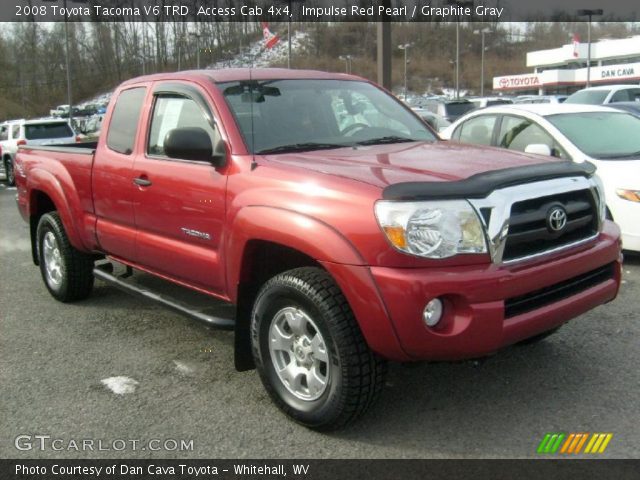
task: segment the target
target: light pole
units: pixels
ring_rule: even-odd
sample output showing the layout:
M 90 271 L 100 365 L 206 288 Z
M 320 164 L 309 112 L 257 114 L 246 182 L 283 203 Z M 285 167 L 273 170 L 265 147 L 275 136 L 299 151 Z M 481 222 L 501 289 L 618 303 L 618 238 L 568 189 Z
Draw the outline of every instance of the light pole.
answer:
M 459 57 L 460 49 L 459 14 L 456 20 L 456 40 L 455 79 L 455 98 L 459 100 Z M 469 7 L 473 7 L 473 0 L 448 0 L 447 4 L 451 6 L 461 7 L 462 8 Z
M 346 61 L 345 62 L 345 73 L 350 74 L 352 70 L 351 65 L 352 60 L 352 56 L 350 55 L 342 55 L 338 57 L 340 58 L 338 59 Z
M 591 58 L 591 26 L 592 16 L 599 16 L 603 15 L 603 9 L 582 9 L 577 12 L 577 16 L 588 16 L 588 38 L 587 40 L 588 44 L 587 67 L 587 75 L 586 88 L 590 87 L 590 80 Z
M 398 48 L 404 51 L 404 100 L 406 103 L 407 99 L 407 69 L 408 59 L 407 57 L 408 53 L 408 49 L 413 46 L 413 43 L 404 43 L 406 44 L 399 45 Z
M 198 32 L 190 32 L 190 35 L 196 38 L 197 54 L 196 58 L 197 60 L 197 69 L 200 69 L 200 42 L 201 34 Z
M 484 95 L 484 65 L 485 43 L 485 34 L 490 32 L 491 29 L 485 28 L 481 30 L 474 30 L 474 34 L 481 34 L 481 75 L 480 92 L 480 96 L 483 97 Z

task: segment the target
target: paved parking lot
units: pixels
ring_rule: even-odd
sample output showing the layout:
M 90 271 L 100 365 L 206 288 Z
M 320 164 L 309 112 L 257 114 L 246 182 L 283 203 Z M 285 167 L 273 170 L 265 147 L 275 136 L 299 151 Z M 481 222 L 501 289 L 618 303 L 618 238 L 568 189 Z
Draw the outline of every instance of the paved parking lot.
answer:
M 483 361 L 433 364 L 392 364 L 381 400 L 363 420 L 345 431 L 320 435 L 290 422 L 272 405 L 254 372 L 237 373 L 233 368 L 233 334 L 213 330 L 98 282 L 91 298 L 76 304 L 61 304 L 50 298 L 30 257 L 27 225 L 21 220 L 14 203 L 15 190 L 0 185 L 0 396 L 2 405 L 0 418 L 1 458 L 76 457 L 113 458 L 185 457 L 200 458 L 371 458 L 536 457 L 535 449 L 546 432 L 610 432 L 614 435 L 603 457 L 640 457 L 640 434 L 637 427 L 640 408 L 640 306 L 640 258 L 626 259 L 624 281 L 619 299 L 578 319 L 541 344 L 513 347 Z M 157 451 L 128 449 L 78 452 L 68 445 L 83 439 L 102 440 L 109 448 L 114 440 L 162 439 L 193 440 L 192 451 Z M 64 451 L 17 450 L 13 443 L 18 435 L 50 435 Z M 102 379 L 124 375 L 138 382 L 133 393 L 118 396 L 101 383 Z

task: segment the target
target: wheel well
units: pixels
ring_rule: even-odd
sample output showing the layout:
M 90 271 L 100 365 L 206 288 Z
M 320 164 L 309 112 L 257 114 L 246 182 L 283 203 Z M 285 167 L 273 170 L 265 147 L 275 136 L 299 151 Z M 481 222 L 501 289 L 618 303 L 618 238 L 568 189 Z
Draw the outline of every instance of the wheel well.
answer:
M 262 285 L 271 278 L 281 273 L 295 268 L 309 266 L 322 267 L 316 260 L 299 251 L 283 245 L 261 240 L 251 240 L 246 245 L 242 260 L 237 296 L 235 336 L 235 366 L 238 371 L 243 371 L 255 368 L 251 350 L 250 329 L 251 313 L 254 301 Z
M 32 259 L 35 265 L 39 265 L 39 262 L 37 250 L 37 238 L 36 240 L 37 227 L 41 217 L 48 212 L 55 211 L 56 209 L 55 205 L 48 195 L 41 191 L 32 191 L 32 197 L 30 203 L 31 207 L 30 224 L 30 232 L 32 252 Z

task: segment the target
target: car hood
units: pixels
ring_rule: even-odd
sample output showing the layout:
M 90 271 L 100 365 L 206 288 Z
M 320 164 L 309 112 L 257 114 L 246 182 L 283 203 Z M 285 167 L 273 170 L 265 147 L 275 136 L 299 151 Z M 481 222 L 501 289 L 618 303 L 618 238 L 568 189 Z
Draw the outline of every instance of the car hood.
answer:
M 434 143 L 420 142 L 369 146 L 349 147 L 337 149 L 298 153 L 270 155 L 262 157 L 272 164 L 306 169 L 325 174 L 343 177 L 370 184 L 382 188 L 401 182 L 413 182 L 458 181 L 480 173 L 512 167 L 560 161 L 554 158 L 516 152 L 490 147 L 475 146 L 443 141 Z

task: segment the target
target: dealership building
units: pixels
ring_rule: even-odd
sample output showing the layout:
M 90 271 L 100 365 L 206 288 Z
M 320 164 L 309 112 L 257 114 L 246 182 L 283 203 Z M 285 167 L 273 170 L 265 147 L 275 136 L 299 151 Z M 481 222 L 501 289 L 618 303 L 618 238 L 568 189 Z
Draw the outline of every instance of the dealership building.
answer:
M 518 94 L 568 94 L 585 87 L 587 78 L 588 43 L 570 43 L 559 48 L 529 52 L 526 57 L 526 66 L 533 69 L 533 73 L 493 77 L 493 88 L 496 92 Z M 591 44 L 591 70 L 590 75 L 591 85 L 626 84 L 638 84 L 640 80 L 640 35 L 623 39 L 605 39 Z

